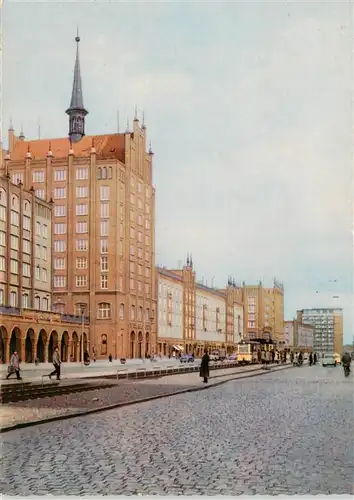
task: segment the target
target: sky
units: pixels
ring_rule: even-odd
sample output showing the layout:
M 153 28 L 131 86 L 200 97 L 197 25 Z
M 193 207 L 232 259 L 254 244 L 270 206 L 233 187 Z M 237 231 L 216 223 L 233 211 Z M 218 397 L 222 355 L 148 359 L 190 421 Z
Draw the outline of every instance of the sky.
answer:
M 186 260 L 187 252 L 192 252 L 197 278 L 221 288 L 230 274 L 239 282 L 272 284 L 274 275 L 285 284 L 285 319 L 293 319 L 297 309 L 312 307 L 342 307 L 344 311 L 344 341 L 351 343 L 354 335 L 353 246 L 352 90 L 353 86 L 352 33 L 352 14 L 350 2 L 128 2 L 57 2 L 47 0 L 43 2 L 5 2 L 3 14 L 2 134 L 6 145 L 7 129 L 11 117 L 17 135 L 22 125 L 27 138 L 38 138 L 38 120 L 41 124 L 41 137 L 65 137 L 69 123 L 65 111 L 69 105 L 74 64 L 76 27 L 78 23 L 81 37 L 80 50 L 84 103 L 89 112 L 86 121 L 86 134 L 116 133 L 118 111 L 121 131 L 125 131 L 128 117 L 131 125 L 136 105 L 140 116 L 144 108 L 148 136 L 154 152 L 154 184 L 156 188 L 156 264 L 173 268 Z

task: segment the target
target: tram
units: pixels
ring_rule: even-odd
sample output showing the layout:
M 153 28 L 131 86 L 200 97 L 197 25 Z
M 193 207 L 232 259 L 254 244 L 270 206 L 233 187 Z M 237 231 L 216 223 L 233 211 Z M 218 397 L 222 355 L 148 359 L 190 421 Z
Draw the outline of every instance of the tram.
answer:
M 242 362 L 242 361 L 250 363 L 261 363 L 261 351 L 272 351 L 276 346 L 271 339 L 269 342 L 264 339 L 256 339 L 254 340 L 243 340 L 237 344 L 237 359 Z

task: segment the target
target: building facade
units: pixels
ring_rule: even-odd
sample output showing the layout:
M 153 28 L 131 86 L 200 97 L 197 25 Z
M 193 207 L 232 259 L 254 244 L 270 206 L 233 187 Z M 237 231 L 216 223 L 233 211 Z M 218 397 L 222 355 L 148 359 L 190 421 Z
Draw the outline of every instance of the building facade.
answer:
M 83 102 L 79 55 L 79 37 L 76 37 L 77 47 L 72 96 L 67 113 L 69 117 L 69 137 L 57 139 L 25 140 L 23 132 L 17 138 L 11 125 L 9 132 L 9 151 L 2 162 L 2 173 L 9 175 L 14 180 L 20 180 L 28 190 L 33 189 L 37 197 L 47 201 L 53 199 L 53 310 L 61 314 L 90 316 L 90 326 L 89 351 L 102 359 L 110 354 L 114 357 L 144 356 L 156 350 L 156 286 L 154 262 L 155 256 L 155 191 L 152 184 L 152 151 L 146 147 L 146 128 L 135 115 L 132 130 L 122 133 L 94 136 L 85 136 L 85 118 L 88 112 L 84 107 Z
M 157 300 L 158 308 L 158 347 L 157 352 L 162 355 L 168 355 L 175 351 L 183 351 L 200 356 L 205 348 L 224 349 L 230 352 L 235 351 L 235 344 L 243 338 L 243 305 L 239 300 L 235 287 L 229 283 L 228 287 L 221 290 L 209 287 L 197 282 L 192 260 L 188 256 L 187 263 L 180 269 L 171 270 L 164 268 L 157 268 L 157 290 L 158 296 Z
M 335 309 L 331 308 L 314 308 L 310 309 L 304 309 L 297 312 L 297 318 L 298 322 L 308 324 L 314 326 L 313 350 L 320 353 L 336 353 L 341 354 L 343 349 L 343 310 L 339 308 Z
M 280 346 L 284 346 L 284 286 L 275 280 L 273 288 L 264 288 L 261 282 L 257 285 L 246 285 L 244 282 L 242 286 L 236 286 L 238 301 L 244 305 L 243 338 L 250 340 L 261 339 L 267 340 L 271 339 Z
M 300 350 L 303 352 L 314 352 L 314 342 L 315 330 L 313 326 L 309 324 L 304 324 L 296 320 L 290 321 L 284 321 L 284 337 L 285 347 L 292 350 Z

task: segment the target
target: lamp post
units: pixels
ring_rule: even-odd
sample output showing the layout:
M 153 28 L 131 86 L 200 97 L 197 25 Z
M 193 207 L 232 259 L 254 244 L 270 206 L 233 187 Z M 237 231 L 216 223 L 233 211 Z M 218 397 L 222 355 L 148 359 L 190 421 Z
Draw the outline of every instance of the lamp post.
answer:
M 84 309 L 85 308 L 81 307 L 81 360 L 82 366 L 84 363 L 84 355 L 83 357 L 84 351 L 84 341 L 83 337 L 84 323 Z

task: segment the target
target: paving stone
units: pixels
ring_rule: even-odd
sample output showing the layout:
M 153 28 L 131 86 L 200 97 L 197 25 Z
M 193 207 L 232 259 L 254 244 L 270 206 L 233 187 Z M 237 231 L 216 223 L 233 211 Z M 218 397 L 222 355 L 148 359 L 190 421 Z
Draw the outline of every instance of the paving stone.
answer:
M 1 491 L 6 495 L 74 494 L 79 495 L 204 495 L 349 494 L 353 493 L 353 444 L 354 427 L 352 379 L 344 379 L 341 369 L 329 372 L 321 367 L 305 367 L 277 372 L 271 372 L 261 377 L 234 381 L 205 391 L 185 394 L 92 415 L 2 434 L 2 472 Z

